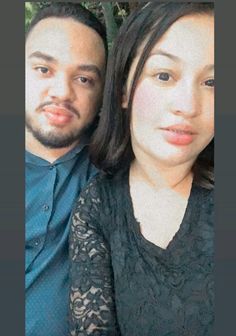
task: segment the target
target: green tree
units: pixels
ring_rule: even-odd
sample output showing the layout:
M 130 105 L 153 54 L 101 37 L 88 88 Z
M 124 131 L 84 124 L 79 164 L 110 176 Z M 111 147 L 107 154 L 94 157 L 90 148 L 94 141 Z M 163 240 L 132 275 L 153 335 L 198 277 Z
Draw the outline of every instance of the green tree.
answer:
M 27 30 L 28 27 L 32 19 L 32 18 L 36 13 L 38 9 L 37 3 L 33 2 L 26 2 L 25 5 L 25 29 Z
M 106 26 L 108 45 L 111 46 L 117 33 L 119 28 L 122 23 L 130 13 L 132 11 L 136 8 L 139 2 L 123 2 L 93 1 L 80 2 L 83 6 L 95 14 L 98 19 Z M 32 19 L 39 9 L 43 7 L 47 6 L 52 2 L 46 1 L 39 2 L 25 2 L 25 29 L 27 29 Z

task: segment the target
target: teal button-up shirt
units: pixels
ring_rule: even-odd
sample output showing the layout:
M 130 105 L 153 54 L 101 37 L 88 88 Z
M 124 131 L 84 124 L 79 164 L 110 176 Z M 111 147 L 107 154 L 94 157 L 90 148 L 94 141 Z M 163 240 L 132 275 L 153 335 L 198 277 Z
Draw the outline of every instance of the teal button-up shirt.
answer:
M 87 148 L 85 145 L 79 145 L 57 160 L 52 164 L 47 161 L 26 151 L 26 252 L 25 256 L 26 288 L 26 336 L 63 336 L 67 335 L 68 294 L 69 290 L 68 270 L 69 266 L 68 255 L 68 249 L 69 221 L 74 202 L 78 196 L 81 190 L 92 176 L 96 175 L 96 170 L 93 165 L 89 162 Z

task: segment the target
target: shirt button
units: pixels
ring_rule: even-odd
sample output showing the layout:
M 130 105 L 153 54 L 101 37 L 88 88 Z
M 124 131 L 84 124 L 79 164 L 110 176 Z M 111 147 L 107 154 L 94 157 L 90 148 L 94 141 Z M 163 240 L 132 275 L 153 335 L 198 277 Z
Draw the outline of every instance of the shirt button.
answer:
M 38 246 L 40 244 L 40 240 L 39 239 L 35 239 L 34 244 L 36 246 Z
M 55 168 L 55 167 L 56 166 L 52 165 L 48 168 L 51 170 Z
M 45 212 L 49 210 L 49 206 L 45 204 L 43 206 L 43 211 L 45 211 Z

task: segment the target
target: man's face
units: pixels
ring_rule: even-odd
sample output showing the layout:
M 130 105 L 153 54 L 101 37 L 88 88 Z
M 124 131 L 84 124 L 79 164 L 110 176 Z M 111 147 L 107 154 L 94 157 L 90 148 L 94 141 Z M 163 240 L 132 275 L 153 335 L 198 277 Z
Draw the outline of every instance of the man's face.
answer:
M 26 126 L 31 135 L 44 146 L 50 148 L 65 148 L 77 143 L 82 132 L 87 129 L 94 119 L 99 107 L 101 100 L 105 67 L 105 51 L 102 39 L 94 30 L 70 18 L 47 18 L 37 23 L 28 36 L 26 43 Z

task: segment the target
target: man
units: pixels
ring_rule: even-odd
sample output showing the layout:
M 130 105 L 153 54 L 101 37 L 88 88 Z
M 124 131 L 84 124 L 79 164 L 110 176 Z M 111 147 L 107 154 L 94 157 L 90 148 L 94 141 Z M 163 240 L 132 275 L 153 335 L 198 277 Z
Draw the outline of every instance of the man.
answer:
M 101 102 L 107 50 L 105 32 L 103 27 L 93 15 L 79 4 L 67 3 L 55 3 L 40 11 L 33 20 L 26 37 L 26 336 L 61 336 L 67 335 L 68 285 L 68 247 L 69 219 L 73 204 L 81 189 L 96 172 L 95 168 L 89 163 L 87 145 Z

